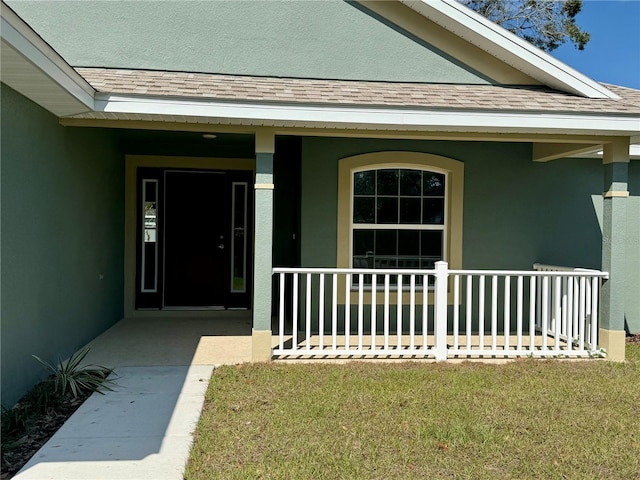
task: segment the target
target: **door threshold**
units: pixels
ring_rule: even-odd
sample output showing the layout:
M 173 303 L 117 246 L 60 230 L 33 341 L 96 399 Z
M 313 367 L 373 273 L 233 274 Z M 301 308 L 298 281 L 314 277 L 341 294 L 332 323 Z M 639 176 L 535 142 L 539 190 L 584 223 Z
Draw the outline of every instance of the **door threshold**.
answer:
M 164 311 L 222 311 L 226 310 L 224 306 L 198 306 L 192 307 L 186 306 L 182 307 L 178 306 L 174 306 L 166 307 L 166 306 L 161 309 Z

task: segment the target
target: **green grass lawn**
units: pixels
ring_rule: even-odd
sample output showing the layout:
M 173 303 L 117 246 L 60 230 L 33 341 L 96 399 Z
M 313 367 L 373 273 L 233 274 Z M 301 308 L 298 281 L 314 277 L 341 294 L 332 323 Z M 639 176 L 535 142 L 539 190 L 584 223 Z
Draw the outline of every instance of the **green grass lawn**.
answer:
M 454 364 L 357 362 L 345 364 L 252 364 L 217 369 L 212 378 L 185 475 L 186 479 L 410 479 L 414 478 L 509 479 L 640 479 L 640 345 L 627 345 L 628 362 L 622 365 L 603 361 L 523 360 L 500 365 L 475 363 Z

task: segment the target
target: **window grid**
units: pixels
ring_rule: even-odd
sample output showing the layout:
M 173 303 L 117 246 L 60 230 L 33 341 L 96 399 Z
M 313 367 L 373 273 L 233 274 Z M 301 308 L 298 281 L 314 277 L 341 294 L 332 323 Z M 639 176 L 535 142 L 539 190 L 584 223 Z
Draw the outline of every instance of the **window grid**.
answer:
M 383 168 L 352 171 L 352 200 L 351 223 L 352 227 L 351 246 L 351 264 L 355 268 L 433 268 L 433 263 L 444 258 L 446 253 L 447 203 L 447 174 L 431 170 L 416 168 Z M 360 232 L 371 230 L 372 237 L 368 240 L 373 249 L 356 255 L 356 240 Z M 413 239 L 414 251 L 419 255 L 401 255 L 403 248 L 400 236 L 411 237 L 411 232 L 416 233 Z M 381 199 L 396 199 L 395 213 L 390 216 L 381 215 Z M 386 234 L 387 240 L 393 237 L 394 252 L 380 253 L 379 238 Z M 403 213 L 403 206 L 408 206 L 411 200 L 417 200 L 419 207 L 417 215 L 415 211 L 410 215 Z M 426 201 L 437 200 L 429 215 L 425 215 Z M 367 209 L 357 205 L 359 199 L 371 199 Z M 381 176 L 391 177 L 391 186 L 380 181 Z M 439 253 L 435 254 L 433 247 L 438 244 Z M 431 237 L 430 242 L 425 241 L 424 236 Z M 414 249 L 417 238 L 418 249 Z M 394 235 L 388 230 L 396 230 Z M 365 283 L 370 283 L 370 279 L 365 279 Z M 440 236 L 434 235 L 441 231 Z M 419 178 L 418 184 L 414 183 Z

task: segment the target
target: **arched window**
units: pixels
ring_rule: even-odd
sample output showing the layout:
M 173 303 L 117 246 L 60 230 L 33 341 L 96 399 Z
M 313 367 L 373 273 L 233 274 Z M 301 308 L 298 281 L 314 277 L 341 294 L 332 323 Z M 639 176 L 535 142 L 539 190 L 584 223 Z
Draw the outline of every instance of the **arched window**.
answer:
M 462 210 L 464 163 L 437 155 L 413 152 L 379 152 L 340 159 L 339 169 L 337 266 L 343 268 L 375 268 L 432 269 L 437 261 L 446 260 L 452 268 L 462 268 Z
M 420 168 L 363 168 L 352 171 L 352 222 L 351 263 L 354 268 L 384 268 L 433 269 L 435 262 L 446 258 L 448 215 L 447 208 L 447 172 Z

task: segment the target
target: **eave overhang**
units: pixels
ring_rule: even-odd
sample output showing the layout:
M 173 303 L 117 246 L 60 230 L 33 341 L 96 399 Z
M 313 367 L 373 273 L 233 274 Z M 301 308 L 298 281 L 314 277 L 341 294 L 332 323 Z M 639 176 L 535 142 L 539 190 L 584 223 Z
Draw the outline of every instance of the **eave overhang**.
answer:
M 71 115 L 93 110 L 95 89 L 69 65 L 8 6 L 2 2 L 0 13 L 1 59 L 0 80 L 4 83 L 57 116 Z
M 399 0 L 399 1 L 430 20 L 482 49 L 490 54 L 546 85 L 559 90 L 590 98 L 599 98 L 618 99 L 619 97 L 601 84 L 591 79 L 490 21 L 454 0 Z
M 640 115 L 582 114 L 576 113 L 520 112 L 402 108 L 274 103 L 260 102 L 237 102 L 161 97 L 96 94 L 94 111 L 71 116 L 78 119 L 115 120 L 134 120 L 166 122 L 180 122 L 208 124 L 281 127 L 349 129 L 379 131 L 426 131 L 489 133 L 511 133 L 616 136 L 634 136 L 640 134 Z

